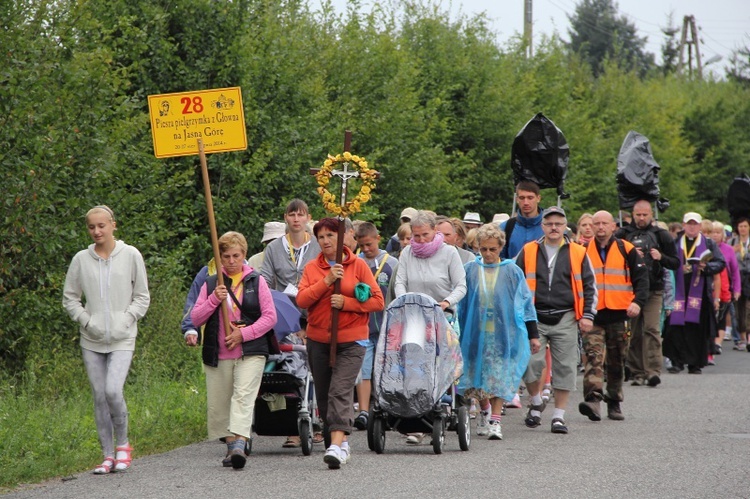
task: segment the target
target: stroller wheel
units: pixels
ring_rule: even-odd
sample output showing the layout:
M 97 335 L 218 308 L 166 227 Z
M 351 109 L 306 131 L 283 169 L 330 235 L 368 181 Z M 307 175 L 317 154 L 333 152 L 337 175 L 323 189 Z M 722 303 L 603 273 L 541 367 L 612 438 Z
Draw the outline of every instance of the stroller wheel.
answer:
M 457 426 L 457 430 L 460 448 L 463 451 L 468 451 L 470 446 L 471 438 L 471 432 L 469 408 L 465 406 L 461 406 L 458 410 Z
M 298 427 L 299 435 L 301 443 L 301 447 L 303 455 L 308 456 L 312 453 L 312 438 L 313 434 L 312 429 L 312 421 L 308 418 L 298 420 Z
M 372 436 L 373 450 L 378 454 L 383 454 L 385 447 L 386 436 L 385 425 L 385 421 L 382 417 L 374 416 L 371 418 L 372 422 Z M 369 430 L 368 433 L 369 436 Z
M 441 417 L 436 417 L 433 421 L 432 442 L 433 450 L 435 454 L 441 454 L 443 451 L 444 442 L 445 438 L 445 420 Z
M 375 442 L 374 426 L 374 422 L 377 418 L 372 408 L 370 412 L 370 417 L 368 417 L 367 428 L 366 427 L 367 435 L 367 440 L 368 448 L 371 452 L 375 450 L 374 440 Z

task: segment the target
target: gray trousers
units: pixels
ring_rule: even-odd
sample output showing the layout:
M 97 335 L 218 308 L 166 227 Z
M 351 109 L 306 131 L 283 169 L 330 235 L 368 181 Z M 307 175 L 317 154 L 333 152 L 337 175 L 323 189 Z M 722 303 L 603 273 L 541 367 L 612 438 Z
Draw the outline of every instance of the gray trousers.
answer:
M 326 425 L 329 431 L 342 431 L 347 435 L 351 433 L 354 415 L 353 402 L 355 383 L 362 366 L 366 348 L 354 342 L 340 343 L 337 346 L 335 366 L 329 367 L 330 347 L 329 343 L 321 343 L 308 339 L 307 344 L 308 359 L 315 384 L 315 392 L 321 419 Z
M 650 291 L 648 299 L 638 317 L 631 321 L 631 334 L 630 345 L 627 358 L 627 364 L 633 378 L 648 379 L 655 375 L 660 375 L 663 362 L 661 333 L 660 328 L 660 319 L 663 300 L 663 291 Z
M 84 363 L 89 379 L 93 394 L 96 426 L 104 457 L 115 457 L 115 445 L 120 446 L 128 443 L 128 413 L 123 394 L 124 385 L 133 356 L 133 351 L 115 351 L 108 353 L 100 353 L 82 349 Z

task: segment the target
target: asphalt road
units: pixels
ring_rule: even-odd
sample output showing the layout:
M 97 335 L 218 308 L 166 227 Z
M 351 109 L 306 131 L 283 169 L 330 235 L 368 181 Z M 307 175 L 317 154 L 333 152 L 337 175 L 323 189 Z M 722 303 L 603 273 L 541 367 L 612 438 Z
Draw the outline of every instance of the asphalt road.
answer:
M 576 411 L 582 391 L 573 393 L 566 419 L 571 433 L 560 436 L 549 432 L 550 410 L 544 412 L 542 426 L 530 430 L 523 425 L 524 409 L 509 409 L 503 420 L 504 441 L 490 441 L 474 436 L 469 452 L 460 452 L 456 433 L 448 434 L 444 453 L 436 456 L 428 443 L 415 447 L 407 446 L 398 433 L 388 432 L 385 453 L 380 456 L 367 449 L 365 432 L 357 432 L 351 437 L 353 457 L 340 471 L 329 470 L 323 462 L 323 446 L 318 444 L 308 458 L 297 449 L 281 449 L 281 437 L 255 437 L 252 454 L 245 469 L 237 471 L 219 466 L 226 447 L 216 442 L 203 442 L 162 454 L 136 459 L 130 471 L 98 477 L 88 472 L 63 479 L 56 479 L 7 494 L 7 498 L 195 498 L 278 497 L 339 498 L 491 497 L 534 498 L 544 497 L 703 498 L 750 498 L 750 353 L 733 351 L 729 342 L 724 343 L 726 350 L 715 367 L 705 367 L 703 375 L 663 374 L 663 383 L 656 388 L 625 386 L 624 421 L 591 422 Z

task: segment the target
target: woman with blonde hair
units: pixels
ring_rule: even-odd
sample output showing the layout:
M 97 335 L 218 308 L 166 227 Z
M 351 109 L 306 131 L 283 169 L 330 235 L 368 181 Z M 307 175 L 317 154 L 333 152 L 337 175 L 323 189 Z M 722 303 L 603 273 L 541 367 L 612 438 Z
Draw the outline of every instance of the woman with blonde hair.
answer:
M 478 229 L 477 237 L 480 254 L 476 260 L 465 265 L 467 288 L 467 294 L 459 304 L 459 319 L 461 334 L 461 346 L 464 363 L 464 373 L 460 380 L 459 389 L 465 397 L 478 399 L 482 410 L 477 427 L 477 435 L 488 436 L 490 440 L 502 440 L 501 417 L 504 400 L 513 400 L 516 394 L 532 353 L 536 353 L 540 347 L 533 297 L 521 269 L 510 259 L 501 260 L 500 253 L 506 241 L 505 235 L 496 224 L 486 224 Z
M 589 213 L 583 213 L 579 218 L 577 224 L 577 234 L 576 241 L 580 244 L 585 244 L 594 238 L 593 219 L 593 215 Z
M 66 276 L 63 295 L 63 305 L 71 318 L 79 323 L 80 343 L 84 362 L 93 393 L 96 425 L 104 461 L 92 471 L 96 475 L 129 469 L 132 461 L 132 449 L 128 437 L 128 413 L 123 394 L 124 384 L 132 361 L 137 333 L 137 323 L 147 312 L 150 302 L 146 270 L 142 256 L 136 248 L 115 239 L 114 234 L 117 229 L 114 213 L 109 207 L 102 205 L 90 209 L 86 215 L 87 228 L 93 243 L 73 257 Z

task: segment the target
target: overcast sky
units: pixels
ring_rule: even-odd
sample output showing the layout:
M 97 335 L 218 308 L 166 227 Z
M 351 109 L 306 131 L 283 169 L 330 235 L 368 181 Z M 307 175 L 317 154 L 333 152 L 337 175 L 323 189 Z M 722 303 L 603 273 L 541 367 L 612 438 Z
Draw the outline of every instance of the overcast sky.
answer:
M 728 63 L 732 50 L 745 46 L 750 46 L 750 0 L 622 0 L 618 2 L 619 12 L 626 15 L 637 26 L 639 36 L 648 36 L 647 51 L 655 54 L 657 61 L 661 61 L 660 50 L 664 37 L 659 28 L 667 25 L 668 15 L 672 12 L 675 26 L 681 28 L 684 15 L 694 15 L 702 43 L 701 55 L 704 62 L 717 54 L 724 59 L 711 65 L 708 69 L 721 69 Z M 498 43 L 503 44 L 516 34 L 523 32 L 523 10 L 524 0 L 454 0 L 441 2 L 447 8 L 452 5 L 451 12 L 456 13 L 460 11 L 466 14 L 485 12 L 492 22 L 492 28 L 498 35 Z M 569 25 L 567 15 L 574 12 L 577 0 L 533 0 L 533 24 L 534 44 L 538 43 L 542 33 L 552 34 L 555 30 L 567 41 Z M 331 0 L 336 9 L 342 12 L 348 0 Z M 374 0 L 360 0 L 365 11 L 369 11 Z M 320 0 L 311 0 L 313 6 Z

